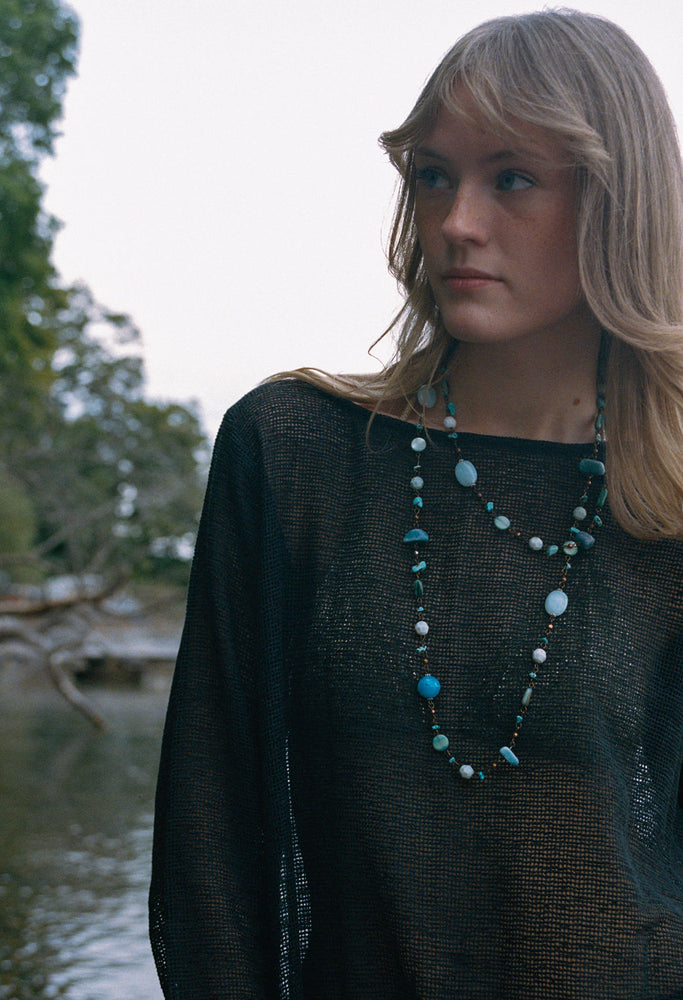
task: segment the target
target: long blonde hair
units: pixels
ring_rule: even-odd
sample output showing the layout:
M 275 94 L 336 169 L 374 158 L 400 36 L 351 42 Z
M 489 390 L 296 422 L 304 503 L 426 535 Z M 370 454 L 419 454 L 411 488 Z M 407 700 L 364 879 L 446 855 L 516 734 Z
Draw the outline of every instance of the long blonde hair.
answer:
M 401 178 L 388 250 L 389 268 L 405 291 L 405 303 L 387 331 L 396 335 L 395 356 L 382 372 L 360 376 L 332 375 L 305 368 L 289 373 L 368 406 L 412 397 L 421 384 L 432 381 L 454 342 L 441 322 L 424 269 L 414 223 L 415 177 L 413 151 L 432 125 L 442 104 L 457 112 L 454 90 L 462 85 L 495 131 L 510 132 L 512 120 L 539 127 L 558 139 L 574 164 L 577 182 L 577 239 L 581 283 L 586 302 L 611 340 L 607 372 L 610 505 L 622 528 L 641 538 L 683 537 L 683 177 L 675 124 L 660 82 L 648 59 L 620 27 L 600 17 L 567 9 L 494 19 L 470 31 L 443 57 L 404 124 L 379 138 Z

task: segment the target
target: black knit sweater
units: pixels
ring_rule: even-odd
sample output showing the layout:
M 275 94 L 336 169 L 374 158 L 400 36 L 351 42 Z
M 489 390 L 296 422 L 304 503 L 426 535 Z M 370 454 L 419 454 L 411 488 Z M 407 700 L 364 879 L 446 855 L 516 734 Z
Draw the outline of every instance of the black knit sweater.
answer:
M 488 775 L 464 780 L 433 747 L 428 705 L 415 691 L 420 674 L 412 548 L 402 538 L 412 525 L 413 425 L 380 415 L 368 429 L 369 412 L 296 381 L 255 389 L 228 412 L 217 442 L 193 569 L 186 624 L 171 696 L 159 779 L 151 904 L 151 935 L 165 996 L 177 1000 L 494 1000 L 648 1000 L 683 997 L 683 815 L 677 799 L 683 754 L 683 545 L 677 541 L 641 542 L 622 532 L 606 508 L 594 548 L 573 560 L 567 585 L 569 608 L 557 621 L 515 748 L 520 764 L 506 764 L 497 750 L 509 741 L 532 664 L 530 657 L 549 620 L 542 603 L 559 578 L 562 563 L 497 530 L 481 504 L 454 480 L 454 443 L 437 430 L 422 457 L 426 570 L 422 574 L 431 671 L 440 678 L 439 719 L 457 755 Z M 479 471 L 481 491 L 528 536 L 563 543 L 584 483 L 577 464 L 589 447 L 462 434 L 458 442 Z

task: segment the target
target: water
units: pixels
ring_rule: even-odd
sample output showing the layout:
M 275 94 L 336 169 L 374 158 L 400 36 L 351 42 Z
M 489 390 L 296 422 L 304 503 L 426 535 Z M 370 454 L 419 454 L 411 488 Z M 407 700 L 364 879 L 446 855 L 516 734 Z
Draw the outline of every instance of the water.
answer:
M 154 785 L 166 697 L 166 691 L 97 691 L 93 697 L 111 723 L 101 734 L 52 692 L 28 692 L 0 706 L 0 1000 L 159 1000 L 161 996 L 148 943 L 146 901 L 149 881 Z

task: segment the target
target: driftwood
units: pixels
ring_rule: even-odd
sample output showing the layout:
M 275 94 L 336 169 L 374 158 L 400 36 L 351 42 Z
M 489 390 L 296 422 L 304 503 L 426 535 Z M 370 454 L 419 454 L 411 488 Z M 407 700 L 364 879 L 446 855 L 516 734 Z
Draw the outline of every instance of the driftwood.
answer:
M 83 640 L 90 630 L 90 622 L 72 606 L 66 614 L 61 614 L 53 607 L 50 613 L 38 615 L 33 611 L 33 617 L 20 618 L 6 615 L 0 618 L 0 666 L 3 661 L 26 659 L 26 655 L 45 670 L 58 690 L 70 705 L 83 714 L 98 729 L 104 729 L 107 721 L 93 703 L 78 689 L 62 664 L 66 654 L 76 651 L 81 647 Z

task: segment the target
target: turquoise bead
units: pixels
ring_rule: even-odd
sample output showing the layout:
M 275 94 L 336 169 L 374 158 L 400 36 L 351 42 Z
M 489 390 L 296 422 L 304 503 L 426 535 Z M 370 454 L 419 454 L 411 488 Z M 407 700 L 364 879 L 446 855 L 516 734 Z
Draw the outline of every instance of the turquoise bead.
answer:
M 548 594 L 545 601 L 545 609 L 548 614 L 554 617 L 558 617 L 566 611 L 568 604 L 568 597 L 564 591 L 557 589 Z
M 556 555 L 560 548 L 554 544 L 550 544 L 547 549 L 547 555 L 550 557 Z
M 444 751 L 448 748 L 449 744 L 448 737 L 442 734 L 434 736 L 432 743 L 434 749 L 438 751 Z
M 488 513 L 492 513 L 494 509 L 494 503 L 490 501 L 486 503 L 486 509 Z
M 502 757 L 509 763 L 514 766 L 516 766 L 519 764 L 519 760 L 512 750 L 506 746 L 502 746 L 499 751 Z
M 446 405 L 446 409 L 449 415 L 450 415 L 454 416 L 456 411 L 455 410 L 455 404 L 452 402 L 448 402 Z
M 404 535 L 403 541 L 407 543 L 416 542 L 427 542 L 429 539 L 427 532 L 422 529 L 413 528 Z
M 608 492 L 606 487 L 603 487 L 598 495 L 596 503 L 596 508 L 602 508 L 607 500 Z
M 603 476 L 605 473 L 605 466 L 600 460 L 587 458 L 579 462 L 579 469 L 583 476 Z
M 455 467 L 455 475 L 458 482 L 464 487 L 471 487 L 477 482 L 477 471 L 474 465 L 470 462 L 466 460 L 460 460 Z
M 418 402 L 426 408 L 431 408 L 436 404 L 437 396 L 434 388 L 427 386 L 422 386 L 418 391 L 417 396 Z
M 593 519 L 593 522 L 596 527 L 601 527 L 603 523 L 602 519 L 599 515 L 595 515 Z
M 494 523 L 495 527 L 502 531 L 509 529 L 510 525 L 510 521 L 505 515 L 499 515 L 494 518 Z
M 523 721 L 523 717 L 520 715 L 519 714 L 516 718 L 516 725 L 519 726 L 521 725 Z
M 430 674 L 426 674 L 418 681 L 417 688 L 418 692 L 423 698 L 431 700 L 437 696 L 442 688 L 437 678 Z
M 413 585 L 415 598 L 422 598 L 424 593 L 424 587 L 422 581 L 418 579 L 415 579 Z
M 413 499 L 413 505 L 419 508 L 423 508 L 423 501 L 421 497 L 418 496 Z
M 588 532 L 580 531 L 575 534 L 575 539 L 579 546 L 584 550 L 592 548 L 595 543 L 595 537 Z
M 416 564 L 412 566 L 412 570 L 415 574 L 427 569 L 426 568 L 426 561 L 422 560 Z

